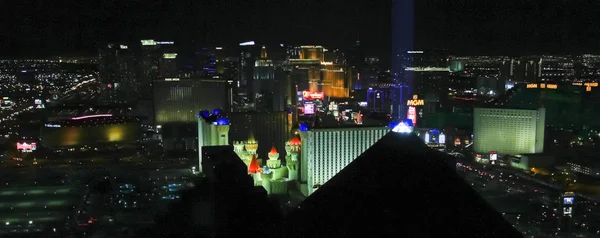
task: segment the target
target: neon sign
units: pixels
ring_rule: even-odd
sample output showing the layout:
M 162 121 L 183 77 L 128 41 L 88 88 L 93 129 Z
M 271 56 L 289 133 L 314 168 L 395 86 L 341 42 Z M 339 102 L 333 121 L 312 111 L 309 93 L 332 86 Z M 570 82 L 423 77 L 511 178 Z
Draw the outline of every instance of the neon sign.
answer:
M 101 117 L 110 117 L 113 115 L 111 114 L 100 114 L 96 115 L 90 115 L 86 116 L 76 117 L 71 118 L 71 120 L 78 120 L 90 118 Z
M 303 91 L 302 94 L 304 99 L 313 100 L 322 100 L 324 97 L 324 92 L 315 92 Z
M 527 86 L 525 87 L 530 88 L 538 88 L 538 85 L 536 84 L 527 84 Z
M 407 114 L 407 119 L 410 119 L 412 122 L 413 126 L 415 126 L 417 121 L 417 117 L 416 108 L 412 106 L 410 107 L 409 108 Z
M 25 142 L 21 143 L 17 142 L 16 147 L 17 145 L 17 150 L 21 150 L 23 152 L 30 152 L 35 151 L 37 147 L 35 142 L 31 143 L 27 143 Z
M 418 99 L 418 97 L 415 93 L 415 95 L 413 95 L 413 99 L 412 100 L 408 100 L 407 102 L 407 106 L 423 106 L 424 104 L 424 100 L 422 99 Z

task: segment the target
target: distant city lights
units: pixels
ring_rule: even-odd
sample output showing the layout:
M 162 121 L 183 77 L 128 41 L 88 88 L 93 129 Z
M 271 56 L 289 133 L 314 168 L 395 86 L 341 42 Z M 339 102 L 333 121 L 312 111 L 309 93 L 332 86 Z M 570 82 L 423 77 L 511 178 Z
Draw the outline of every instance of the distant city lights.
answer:
M 255 42 L 253 41 L 248 41 L 246 42 L 240 43 L 239 46 L 254 46 L 255 44 Z
M 103 117 L 111 117 L 114 115 L 110 114 L 98 114 L 96 115 L 91 115 L 76 117 L 71 118 L 71 120 L 78 120 L 90 118 Z

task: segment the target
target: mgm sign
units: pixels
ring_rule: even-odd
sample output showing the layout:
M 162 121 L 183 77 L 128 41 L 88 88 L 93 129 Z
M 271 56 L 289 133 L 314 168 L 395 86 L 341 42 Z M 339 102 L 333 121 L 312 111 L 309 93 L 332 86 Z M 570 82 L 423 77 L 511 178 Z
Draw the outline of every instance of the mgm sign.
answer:
M 424 105 L 424 101 L 423 99 L 419 99 L 417 95 L 415 95 L 417 94 L 413 95 L 413 99 L 412 100 L 408 100 L 407 102 L 407 106 L 422 106 Z

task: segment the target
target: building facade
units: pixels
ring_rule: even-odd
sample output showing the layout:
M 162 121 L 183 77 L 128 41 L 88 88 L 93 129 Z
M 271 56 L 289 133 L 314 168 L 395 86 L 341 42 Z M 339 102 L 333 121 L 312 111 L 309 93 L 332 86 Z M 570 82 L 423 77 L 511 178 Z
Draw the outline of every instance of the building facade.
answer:
M 155 94 L 154 106 L 156 125 L 163 125 L 167 123 L 194 123 L 197 119 L 197 112 L 201 110 L 219 108 L 227 108 L 230 95 L 229 85 L 225 80 L 201 79 L 189 79 L 191 80 L 167 81 L 155 81 L 154 96 Z
M 200 172 L 202 172 L 203 147 L 208 146 L 222 146 L 229 145 L 229 119 L 222 114 L 216 109 L 215 112 L 211 113 L 207 111 L 203 111 L 198 114 L 198 146 L 199 162 L 198 167 Z
M 302 144 L 302 148 L 300 164 L 300 178 L 301 184 L 306 184 L 306 188 L 301 188 L 302 192 L 310 194 L 321 185 L 325 183 L 372 145 L 391 130 L 387 127 L 356 127 L 350 128 L 314 129 L 300 132 Z
M 542 153 L 544 148 L 545 112 L 544 107 L 537 110 L 506 109 L 494 108 L 476 108 L 474 111 L 474 149 L 475 153 L 485 153 L 494 152 L 501 154 L 516 155 L 530 153 Z

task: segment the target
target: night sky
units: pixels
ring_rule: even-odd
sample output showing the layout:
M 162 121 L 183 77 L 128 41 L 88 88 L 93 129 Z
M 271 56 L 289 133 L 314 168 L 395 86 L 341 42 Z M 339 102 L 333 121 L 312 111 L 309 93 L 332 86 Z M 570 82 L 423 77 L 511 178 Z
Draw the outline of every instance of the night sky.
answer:
M 142 38 L 153 38 L 163 40 L 173 40 L 184 45 L 199 45 L 205 42 L 212 43 L 233 44 L 248 40 L 267 43 L 318 44 L 343 48 L 350 45 L 359 37 L 368 55 L 379 55 L 384 58 L 391 52 L 391 1 L 291 0 L 258 0 L 246 1 L 236 0 L 196 1 L 109 0 L 97 1 L 68 0 L 54 1 L 28 0 L 13 1 L 9 0 L 0 2 L 0 56 L 45 55 L 71 53 L 95 52 L 98 45 L 113 41 L 125 40 L 136 41 Z M 473 1 L 415 0 L 415 46 L 422 49 L 433 48 L 444 48 L 455 54 L 575 53 L 583 51 L 600 53 L 600 2 L 563 0 L 551 1 L 534 0 L 528 1 L 511 1 L 483 0 Z

